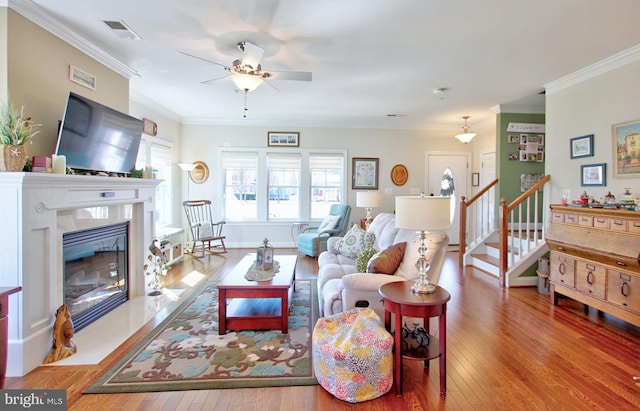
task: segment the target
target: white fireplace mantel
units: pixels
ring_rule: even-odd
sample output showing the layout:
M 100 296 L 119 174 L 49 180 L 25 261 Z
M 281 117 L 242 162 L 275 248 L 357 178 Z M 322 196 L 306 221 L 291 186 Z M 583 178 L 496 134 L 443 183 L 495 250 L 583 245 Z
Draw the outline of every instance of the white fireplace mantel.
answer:
M 144 244 L 149 244 L 154 236 L 155 190 L 161 180 L 92 176 L 82 176 L 39 173 L 0 172 L 0 232 L 0 286 L 22 286 L 22 292 L 11 296 L 8 321 L 9 333 L 7 376 L 22 376 L 41 364 L 51 347 L 51 334 L 56 309 L 63 303 L 61 250 L 62 234 L 72 228 L 74 211 L 90 207 L 108 206 L 108 217 L 93 224 L 109 224 L 130 220 L 129 281 L 130 298 L 146 294 L 144 276 L 141 272 L 147 252 Z M 131 206 L 131 215 L 124 215 L 124 207 Z

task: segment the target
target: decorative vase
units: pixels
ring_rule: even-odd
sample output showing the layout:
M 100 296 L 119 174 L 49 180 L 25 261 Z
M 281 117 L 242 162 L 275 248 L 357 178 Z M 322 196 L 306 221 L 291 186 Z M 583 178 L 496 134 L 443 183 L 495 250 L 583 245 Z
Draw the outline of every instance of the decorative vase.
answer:
M 27 159 L 25 147 L 22 145 L 0 145 L 0 171 L 22 171 L 26 163 Z

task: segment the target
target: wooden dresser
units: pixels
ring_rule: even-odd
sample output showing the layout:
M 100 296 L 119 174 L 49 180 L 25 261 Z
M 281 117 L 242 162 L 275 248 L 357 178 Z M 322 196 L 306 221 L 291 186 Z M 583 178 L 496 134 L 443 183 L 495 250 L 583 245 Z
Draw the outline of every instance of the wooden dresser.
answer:
M 576 208 L 559 205 L 551 205 L 551 221 L 545 238 L 550 249 L 550 264 L 551 300 L 554 305 L 558 305 L 558 294 L 564 295 L 640 327 L 640 212 L 635 211 L 581 208 Z

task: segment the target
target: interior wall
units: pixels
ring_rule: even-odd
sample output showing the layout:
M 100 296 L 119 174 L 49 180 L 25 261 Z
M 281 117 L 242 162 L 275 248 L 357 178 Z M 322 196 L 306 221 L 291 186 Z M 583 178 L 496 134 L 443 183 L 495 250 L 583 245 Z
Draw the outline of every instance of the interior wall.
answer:
M 129 108 L 129 80 L 12 10 L 4 8 L 3 12 L 8 13 L 6 34 L 7 40 L 6 56 L 7 62 L 7 90 L 13 105 L 17 108 L 24 106 L 25 113 L 32 118 L 34 123 L 41 124 L 39 134 L 26 145 L 27 156 L 40 155 L 49 156 L 54 153 L 57 139 L 58 123 L 62 118 L 68 94 L 71 91 L 128 114 Z M 70 64 L 96 77 L 96 89 L 92 90 L 69 80 L 69 68 Z
M 546 173 L 551 174 L 550 189 L 550 203 L 560 203 L 563 190 L 570 190 L 570 199 L 578 199 L 581 193 L 585 191 L 600 201 L 609 191 L 620 199 L 626 186 L 631 188 L 633 195 L 640 198 L 640 177 L 614 178 L 613 173 L 614 161 L 612 131 L 612 125 L 635 120 L 640 121 L 640 61 L 637 60 L 581 82 L 547 94 L 547 140 L 553 144 L 552 150 L 547 150 Z M 606 187 L 581 187 L 581 165 L 606 163 Z M 594 156 L 570 159 L 570 138 L 594 134 Z
M 0 29 L 0 103 L 4 104 L 5 103 L 8 90 L 7 59 L 7 30 L 8 8 L 4 7 L 0 7 L 0 28 L 6 28 L 4 29 Z
M 470 152 L 473 144 L 464 145 L 453 137 L 457 130 L 443 131 L 417 131 L 364 129 L 298 128 L 294 130 L 277 130 L 300 132 L 300 147 L 307 149 L 318 148 L 348 150 L 347 191 L 347 203 L 352 206 L 351 220 L 358 223 L 366 214 L 365 210 L 355 207 L 357 190 L 351 190 L 351 163 L 353 157 L 371 157 L 379 159 L 379 189 L 383 194 L 383 206 L 373 210 L 373 215 L 383 212 L 394 212 L 395 196 L 410 195 L 412 187 L 422 192 L 425 188 L 424 173 L 425 151 Z M 242 147 L 267 147 L 267 134 L 270 129 L 265 127 L 250 127 L 203 125 L 183 125 L 181 141 L 182 162 L 204 161 L 208 165 L 210 172 L 209 179 L 203 184 L 190 184 L 190 199 L 204 198 L 216 200 L 221 184 L 217 162 L 217 146 Z M 244 227 L 240 224 L 226 224 L 225 229 L 230 243 L 236 238 L 251 238 L 250 243 L 257 246 L 264 237 L 263 231 L 257 230 L 255 224 L 250 227 Z M 291 242 L 291 222 L 279 226 L 273 224 L 269 225 L 270 239 L 274 245 Z M 395 164 L 404 164 L 410 173 L 407 183 L 402 186 L 395 186 L 391 180 L 391 170 Z M 183 187 L 183 199 L 187 189 Z

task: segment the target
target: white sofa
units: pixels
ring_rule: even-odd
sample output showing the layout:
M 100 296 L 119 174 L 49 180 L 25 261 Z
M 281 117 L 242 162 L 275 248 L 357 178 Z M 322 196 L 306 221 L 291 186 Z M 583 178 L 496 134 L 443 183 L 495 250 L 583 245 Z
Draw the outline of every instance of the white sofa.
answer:
M 338 253 L 335 249 L 335 244 L 341 237 L 331 237 L 327 244 L 327 251 L 322 252 L 318 258 L 319 269 L 317 283 L 320 316 L 327 316 L 343 312 L 358 306 L 370 306 L 380 317 L 384 319 L 384 309 L 380 301 L 378 290 L 380 286 L 388 282 L 412 280 L 416 278 L 418 274 L 415 263 L 418 258 L 419 233 L 408 230 L 400 230 L 395 227 L 395 214 L 381 213 L 375 217 L 368 230 L 375 235 L 374 248 L 379 251 L 384 250 L 393 245 L 402 242 L 407 242 L 404 258 L 394 275 L 381 274 L 359 273 L 357 269 L 355 260 Z M 447 234 L 442 232 L 434 232 L 427 235 L 427 258 L 430 263 L 429 278 L 430 283 L 437 284 L 444 260 L 447 245 L 449 240 Z

